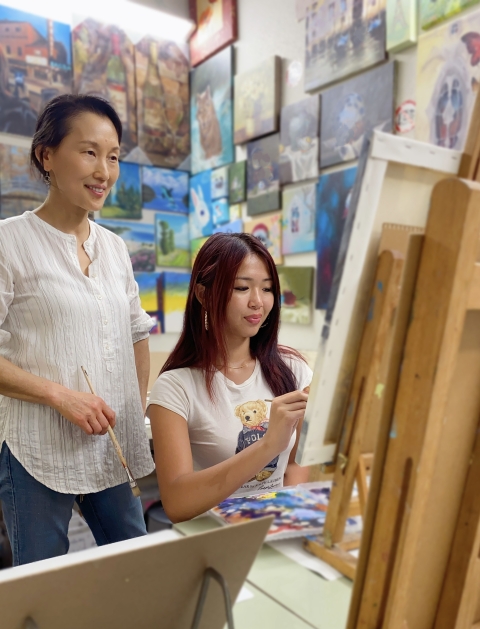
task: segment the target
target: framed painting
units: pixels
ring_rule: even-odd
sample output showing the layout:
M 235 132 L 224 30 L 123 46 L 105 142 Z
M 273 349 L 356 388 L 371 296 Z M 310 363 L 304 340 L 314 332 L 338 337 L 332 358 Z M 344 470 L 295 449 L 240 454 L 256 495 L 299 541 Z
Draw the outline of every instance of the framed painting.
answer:
M 182 332 L 184 315 L 186 307 L 191 274 L 189 273 L 167 272 L 162 272 L 159 284 L 159 316 L 161 323 L 161 328 L 164 333 L 178 333 Z
M 280 123 L 280 183 L 285 184 L 302 181 L 318 176 L 319 144 L 320 110 L 320 97 L 316 95 L 282 108 Z
M 201 237 L 199 238 L 193 238 L 190 242 L 191 265 L 192 269 L 197 255 L 203 245 L 208 239 L 208 237 Z
M 144 223 L 137 221 L 126 221 L 98 219 L 97 224 L 121 237 L 125 241 L 130 257 L 133 269 L 136 272 L 150 273 L 155 271 L 156 264 L 155 241 L 155 229 L 153 224 Z
M 213 232 L 214 234 L 219 233 L 243 233 L 243 221 L 239 219 L 232 221 L 227 223 L 216 227 Z
M 131 161 L 173 169 L 189 170 L 190 140 L 189 56 L 187 45 L 146 36 L 135 45 L 135 75 L 137 94 L 138 146 L 129 157 Z
M 190 238 L 193 239 L 211 235 L 213 231 L 213 210 L 211 198 L 211 171 L 205 171 L 190 178 L 190 204 L 189 209 L 190 231 Z
M 392 61 L 325 90 L 322 94 L 320 167 L 323 168 L 358 158 L 366 134 L 375 129 L 392 133 L 394 112 L 394 62 Z
M 283 190 L 282 215 L 282 252 L 284 255 L 297 253 L 309 252 L 315 250 L 315 225 L 316 203 L 316 185 L 314 183 L 297 187 L 291 187 Z
M 236 41 L 238 36 L 237 17 L 237 0 L 189 0 L 190 8 L 190 16 L 194 21 L 197 27 L 190 40 L 190 54 L 192 67 L 196 66 L 224 48 Z
M 5 6 L 0 6 L 0 51 L 2 66 L 0 81 L 0 132 L 9 133 L 32 137 L 35 131 L 36 119 L 48 101 L 58 95 L 72 92 L 72 76 L 71 30 L 69 25 Z
M 128 161 L 128 155 L 137 145 L 137 118 L 135 76 L 135 51 L 133 43 L 124 30 L 111 24 L 104 24 L 90 17 L 85 17 L 72 29 L 73 75 L 73 89 L 75 93 L 99 96 L 109 101 L 115 109 L 122 123 L 123 131 L 120 158 Z
M 225 166 L 212 171 L 211 176 L 211 200 L 218 199 L 228 197 L 229 191 L 228 179 L 229 175 L 229 168 Z
M 391 53 L 397 52 L 415 44 L 417 42 L 418 22 L 417 16 L 418 12 L 417 0 L 387 0 L 387 25 L 386 48 Z
M 248 220 L 244 222 L 244 232 L 251 234 L 260 240 L 265 246 L 271 254 L 275 264 L 283 264 L 282 248 L 281 243 L 282 238 L 281 219 L 281 214 L 277 213 L 263 216 Z
M 111 190 L 100 213 L 101 218 L 117 218 L 138 219 L 142 218 L 142 192 L 140 166 L 137 164 L 122 162 L 120 164 L 120 174 L 118 179 Z
M 157 266 L 170 267 L 190 267 L 190 250 L 189 227 L 188 216 L 165 212 L 158 212 L 155 216 L 156 258 L 156 262 Z
M 144 310 L 149 313 L 155 313 L 159 311 L 158 290 L 158 283 L 161 273 L 154 272 L 150 273 L 143 273 L 134 273 L 135 279 L 138 285 L 141 305 Z
M 472 112 L 480 81 L 479 53 L 480 49 L 480 8 L 466 16 L 460 17 L 420 36 L 417 49 L 417 101 L 415 138 L 440 146 L 463 151 Z
M 30 152 L 29 148 L 0 143 L 0 219 L 21 215 L 26 211 L 34 210 L 42 204 L 48 194 L 48 189 L 42 178 L 33 174 L 30 165 Z
M 250 216 L 280 209 L 279 153 L 279 134 L 274 134 L 247 144 L 247 212 Z
M 242 161 L 240 162 L 235 162 L 229 166 L 229 200 L 230 204 L 238 204 L 246 200 L 246 161 Z
M 141 166 L 142 192 L 143 208 L 151 210 L 165 210 L 167 211 L 188 214 L 189 210 L 189 177 L 187 173 L 181 171 L 164 169 L 157 167 Z
M 241 144 L 253 139 L 278 131 L 278 121 L 280 106 L 281 62 L 279 57 L 275 56 L 269 58 L 251 70 L 235 76 L 234 82 L 235 92 L 234 115 L 234 138 L 235 144 Z
M 297 267 L 281 266 L 278 270 L 280 283 L 281 299 L 281 319 L 282 323 L 288 323 L 310 325 L 312 321 L 313 283 L 314 267 Z

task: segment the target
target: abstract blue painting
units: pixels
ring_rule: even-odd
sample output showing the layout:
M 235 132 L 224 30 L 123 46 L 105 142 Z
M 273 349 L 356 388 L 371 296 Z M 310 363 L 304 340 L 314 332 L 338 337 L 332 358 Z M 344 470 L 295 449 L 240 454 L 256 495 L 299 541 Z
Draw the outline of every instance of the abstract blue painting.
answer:
M 143 209 L 163 210 L 188 214 L 189 208 L 189 177 L 187 173 L 175 170 L 171 170 L 150 166 L 142 166 L 142 187 Z

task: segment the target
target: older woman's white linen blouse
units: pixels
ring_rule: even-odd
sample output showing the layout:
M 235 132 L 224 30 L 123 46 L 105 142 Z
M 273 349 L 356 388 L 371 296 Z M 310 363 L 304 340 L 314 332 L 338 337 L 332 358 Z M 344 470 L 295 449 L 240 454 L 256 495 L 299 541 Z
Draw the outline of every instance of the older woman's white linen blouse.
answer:
M 135 364 L 133 344 L 147 337 L 153 322 L 141 307 L 127 248 L 121 238 L 90 221 L 90 236 L 83 246 L 91 261 L 88 278 L 82 273 L 78 259 L 76 236 L 55 229 L 31 211 L 0 222 L 0 355 L 24 370 L 78 391 L 89 391 L 80 367 L 85 366 L 98 395 L 116 412 L 115 432 L 134 477 L 141 477 L 150 473 L 154 467 L 146 434 Z M 99 491 L 126 482 L 125 474 L 108 435 L 90 436 L 48 406 L 26 402 L 0 395 L 0 445 L 5 439 L 13 454 L 33 477 L 48 487 L 61 493 L 82 494 Z

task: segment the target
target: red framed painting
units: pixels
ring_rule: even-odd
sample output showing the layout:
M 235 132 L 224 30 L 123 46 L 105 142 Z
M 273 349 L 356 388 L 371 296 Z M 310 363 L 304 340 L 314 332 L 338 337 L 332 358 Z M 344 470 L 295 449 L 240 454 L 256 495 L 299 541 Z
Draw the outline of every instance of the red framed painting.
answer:
M 237 40 L 238 35 L 237 16 L 237 0 L 190 0 L 190 15 L 197 25 L 197 27 L 190 40 L 191 65 L 194 67 Z

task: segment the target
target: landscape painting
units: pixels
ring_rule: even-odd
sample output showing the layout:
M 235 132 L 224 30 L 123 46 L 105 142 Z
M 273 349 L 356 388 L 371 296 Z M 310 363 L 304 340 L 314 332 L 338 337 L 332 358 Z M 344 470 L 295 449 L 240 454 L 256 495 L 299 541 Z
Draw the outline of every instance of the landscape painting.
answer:
M 39 207 L 44 201 L 48 193 L 48 189 L 42 178 L 33 174 L 30 165 L 30 150 L 27 148 L 0 143 L 0 218 L 4 219 L 22 214 L 26 211 L 30 211 Z
M 191 170 L 192 174 L 231 163 L 234 158 L 232 127 L 233 113 L 232 94 L 232 48 L 229 47 L 192 70 L 191 77 L 191 126 L 192 130 L 191 147 L 192 155 Z
M 96 223 L 121 237 L 127 245 L 134 272 L 154 272 L 156 264 L 155 243 L 155 230 L 153 224 L 144 223 L 136 221 L 126 221 L 97 219 Z
M 350 204 L 351 195 L 357 172 L 357 166 L 344 170 L 322 175 L 318 183 L 317 192 L 317 215 L 316 238 L 317 265 L 316 286 L 316 309 L 326 309 L 328 304 L 344 226 Z
M 276 265 L 277 264 L 283 264 L 282 247 L 282 237 L 281 214 L 270 214 L 245 221 L 244 226 L 244 232 L 251 234 L 257 238 L 263 243 L 270 253 Z
M 366 1 L 348 0 L 336 0 L 327 3 L 319 0 L 310 3 L 305 22 L 305 90 L 309 91 L 317 89 L 366 69 L 386 59 L 386 0 L 370 0 Z
M 198 238 L 193 238 L 190 242 L 190 247 L 191 263 L 192 269 L 197 255 L 203 245 L 208 239 L 208 237 L 202 237 Z
M 278 270 L 281 294 L 281 319 L 282 323 L 290 323 L 308 325 L 312 324 L 313 285 L 314 267 L 296 267 L 282 266 Z
M 118 179 L 111 190 L 100 213 L 102 218 L 111 218 L 138 219 L 142 218 L 142 194 L 140 166 L 136 164 L 124 162 L 120 162 L 120 174 Z
M 229 172 L 229 168 L 225 166 L 212 171 L 211 176 L 211 200 L 228 197 L 229 191 L 228 182 Z
M 229 200 L 230 204 L 237 204 L 246 200 L 246 161 L 241 161 L 231 164 L 229 167 Z
M 359 157 L 365 135 L 375 129 L 391 133 L 393 129 L 394 103 L 394 62 L 392 61 L 355 77 L 326 90 L 322 94 L 321 133 L 321 155 L 320 164 L 322 169 L 339 163 L 353 160 Z
M 235 144 L 240 144 L 273 132 L 278 131 L 278 121 L 280 105 L 280 81 L 281 63 L 279 57 L 275 56 L 266 60 L 251 70 L 235 76 L 234 136 Z
M 242 220 L 238 219 L 237 220 L 221 225 L 215 228 L 213 232 L 214 234 L 219 233 L 243 233 L 243 224 Z
M 128 155 L 137 145 L 137 127 L 136 104 L 135 71 L 134 45 L 123 29 L 111 24 L 103 24 L 92 18 L 84 17 L 72 31 L 74 93 L 98 96 L 108 100 L 114 107 L 122 122 L 123 132 L 120 158 L 126 159 Z
M 190 248 L 189 223 L 187 215 L 176 214 L 164 212 L 158 212 L 155 216 L 156 258 L 156 262 L 157 266 L 170 267 L 190 267 Z
M 190 178 L 190 204 L 189 208 L 190 230 L 190 238 L 193 239 L 211 235 L 213 231 L 213 210 L 211 198 L 211 171 L 205 171 Z
M 247 144 L 247 212 L 250 216 L 280 209 L 279 153 L 279 134 L 274 134 Z
M 222 198 L 223 199 L 218 199 L 212 202 L 213 214 L 213 225 L 216 226 L 229 222 L 230 218 L 228 199 Z
M 186 307 L 189 286 L 191 275 L 190 273 L 162 272 L 159 285 L 159 315 L 161 322 L 161 328 L 164 333 L 179 333 L 182 331 L 184 315 Z
M 299 187 L 292 187 L 284 189 L 283 194 L 282 210 L 283 214 L 282 223 L 282 250 L 283 254 L 290 254 L 308 252 L 315 250 L 316 195 L 316 184 L 313 183 Z
M 280 180 L 282 184 L 302 181 L 318 176 L 319 144 L 320 110 L 320 97 L 316 95 L 282 108 L 281 112 L 280 133 Z
M 188 45 L 166 40 L 161 40 L 146 36 L 135 45 L 135 73 L 137 100 L 138 146 L 129 157 L 130 161 L 174 169 L 189 170 L 190 140 L 190 123 L 189 60 Z
M 71 30 L 69 25 L 5 6 L 0 6 L 0 59 L 1 63 L 0 82 L 0 132 L 16 134 L 30 137 L 34 135 L 37 116 L 43 109 L 46 103 L 59 94 L 72 92 L 72 73 Z
M 190 8 L 190 16 L 195 22 L 197 27 L 190 40 L 191 65 L 194 67 L 225 47 L 237 40 L 237 0 L 189 0 Z
M 417 100 L 415 138 L 443 147 L 462 151 L 464 148 L 474 104 L 480 82 L 480 9 L 438 27 L 420 36 L 417 49 Z
M 187 173 L 181 171 L 164 169 L 157 167 L 141 166 L 143 209 L 162 210 L 187 214 L 189 210 L 189 177 Z
M 139 288 L 139 294 L 142 308 L 149 313 L 157 313 L 159 308 L 158 295 L 158 281 L 162 273 L 151 272 L 153 273 L 135 273 L 134 276 Z

